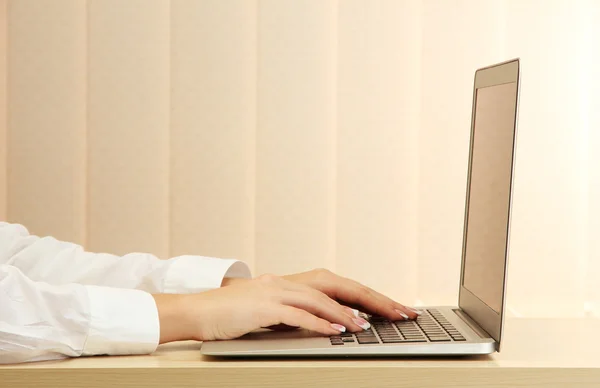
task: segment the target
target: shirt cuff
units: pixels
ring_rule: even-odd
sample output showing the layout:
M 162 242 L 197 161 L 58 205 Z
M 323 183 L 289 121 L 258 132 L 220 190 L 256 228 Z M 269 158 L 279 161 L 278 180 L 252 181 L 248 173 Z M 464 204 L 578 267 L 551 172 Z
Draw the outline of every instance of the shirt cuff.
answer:
M 148 354 L 154 352 L 159 343 L 160 331 L 158 312 L 154 298 L 148 293 L 138 290 L 113 288 L 96 286 L 85 286 L 90 304 L 90 325 L 87 339 L 82 354 L 83 356 L 98 355 L 119 355 Z
M 197 293 L 221 287 L 222 282 L 225 277 L 236 278 L 251 278 L 251 273 L 249 267 L 243 262 L 232 259 L 222 259 L 206 257 L 185 255 L 170 259 L 171 263 L 164 280 L 164 293 Z

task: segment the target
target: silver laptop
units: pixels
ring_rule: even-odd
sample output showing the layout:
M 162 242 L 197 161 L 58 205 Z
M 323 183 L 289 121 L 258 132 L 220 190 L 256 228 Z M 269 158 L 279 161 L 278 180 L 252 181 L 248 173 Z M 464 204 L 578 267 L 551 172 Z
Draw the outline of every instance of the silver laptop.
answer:
M 423 314 L 414 320 L 392 322 L 380 317 L 363 315 L 371 324 L 371 329 L 358 333 L 343 333 L 338 336 L 326 337 L 304 330 L 281 332 L 267 331 L 253 332 L 235 340 L 204 342 L 201 350 L 204 355 L 225 356 L 326 356 L 405 355 L 454 355 L 487 354 L 500 350 L 504 318 L 511 201 L 518 107 L 519 79 L 519 58 L 477 70 L 475 74 L 472 111 L 461 270 L 458 307 L 437 306 L 421 307 Z

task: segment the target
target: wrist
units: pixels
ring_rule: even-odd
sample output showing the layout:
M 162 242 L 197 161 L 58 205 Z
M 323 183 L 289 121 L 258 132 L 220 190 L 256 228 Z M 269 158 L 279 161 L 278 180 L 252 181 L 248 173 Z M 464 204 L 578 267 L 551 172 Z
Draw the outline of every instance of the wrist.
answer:
M 223 279 L 221 286 L 222 287 L 238 284 L 246 282 L 250 280 L 251 279 L 241 278 L 231 278 L 227 277 Z
M 153 296 L 157 307 L 159 319 L 160 331 L 160 335 L 159 344 L 176 341 L 189 340 L 194 339 L 193 323 L 191 324 L 188 314 L 189 308 L 186 308 L 186 300 L 189 295 L 173 294 L 154 294 Z

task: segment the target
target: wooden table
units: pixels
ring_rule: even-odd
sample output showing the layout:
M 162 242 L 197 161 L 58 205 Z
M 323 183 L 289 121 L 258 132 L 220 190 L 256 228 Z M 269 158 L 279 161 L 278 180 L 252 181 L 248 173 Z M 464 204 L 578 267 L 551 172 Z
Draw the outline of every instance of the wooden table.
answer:
M 584 319 L 538 320 L 526 319 L 512 319 L 507 322 L 506 341 L 501 353 L 487 356 L 452 358 L 403 358 L 352 359 L 226 360 L 203 357 L 199 351 L 202 343 L 188 342 L 161 346 L 154 354 L 147 356 L 85 358 L 0 367 L 0 387 L 16 388 L 21 387 L 104 387 L 304 387 L 455 387 L 558 387 L 563 388 L 600 387 L 600 320 Z

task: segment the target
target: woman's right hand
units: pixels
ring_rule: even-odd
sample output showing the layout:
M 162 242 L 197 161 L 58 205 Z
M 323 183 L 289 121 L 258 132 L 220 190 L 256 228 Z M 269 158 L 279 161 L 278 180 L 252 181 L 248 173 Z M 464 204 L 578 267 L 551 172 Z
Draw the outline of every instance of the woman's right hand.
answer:
M 197 294 L 181 295 L 158 294 L 154 296 L 158 307 L 160 324 L 160 343 L 182 340 L 218 340 L 233 339 L 260 328 L 267 328 L 279 325 L 303 328 L 326 335 L 334 335 L 347 330 L 353 332 L 360 331 L 369 327 L 368 322 L 358 316 L 349 308 L 341 305 L 323 293 L 311 287 L 289 281 L 274 275 L 263 275 L 253 280 Z

